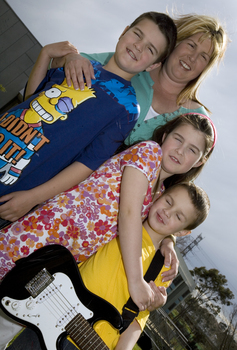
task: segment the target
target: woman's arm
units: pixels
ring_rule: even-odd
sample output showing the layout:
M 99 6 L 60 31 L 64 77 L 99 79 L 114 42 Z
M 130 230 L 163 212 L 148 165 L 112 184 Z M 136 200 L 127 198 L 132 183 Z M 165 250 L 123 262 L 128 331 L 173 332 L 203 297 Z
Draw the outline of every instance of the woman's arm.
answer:
M 0 206 L 0 217 L 6 220 L 15 221 L 29 212 L 33 207 L 58 194 L 78 184 L 82 181 L 86 179 L 92 172 L 92 170 L 83 164 L 79 162 L 74 162 L 48 181 L 39 186 L 26 191 L 21 191 L 13 192 L 9 194 L 0 197 L 0 202 L 7 202 Z
M 123 261 L 128 282 L 129 292 L 133 300 L 140 310 L 145 310 L 154 299 L 154 294 L 148 283 L 147 284 L 143 278 L 142 257 L 142 223 L 141 214 L 142 206 L 148 187 L 148 181 L 145 175 L 141 171 L 130 166 L 126 166 L 122 176 L 120 196 L 120 202 L 118 224 L 119 237 Z
M 70 86 L 72 82 L 75 89 L 79 89 L 84 90 L 84 81 L 90 89 L 91 85 L 91 79 L 95 79 L 94 75 L 94 71 L 92 66 L 89 60 L 94 60 L 99 62 L 103 65 L 106 64 L 113 55 L 113 52 L 108 52 L 106 53 L 97 53 L 87 54 L 83 53 L 79 54 L 69 54 L 63 57 L 53 59 L 51 67 L 53 68 L 64 67 L 64 69 L 68 86 Z
M 54 58 L 52 64 L 51 68 L 56 68 L 64 66 L 64 69 L 68 86 L 71 86 L 71 83 L 73 83 L 74 89 L 78 90 L 80 87 L 80 90 L 84 90 L 84 78 L 88 87 L 91 88 L 91 79 L 95 79 L 94 74 L 94 70 L 90 60 L 82 56 L 78 53 L 72 53 L 60 58 Z
M 64 56 L 67 54 L 72 53 L 76 53 L 78 52 L 76 48 L 70 43 L 66 41 L 65 42 L 61 42 L 47 45 L 43 47 L 31 72 L 27 85 L 25 95 L 25 99 L 29 98 L 35 91 L 38 86 L 42 80 L 43 80 L 46 75 L 49 64 L 51 59 L 54 58 Z

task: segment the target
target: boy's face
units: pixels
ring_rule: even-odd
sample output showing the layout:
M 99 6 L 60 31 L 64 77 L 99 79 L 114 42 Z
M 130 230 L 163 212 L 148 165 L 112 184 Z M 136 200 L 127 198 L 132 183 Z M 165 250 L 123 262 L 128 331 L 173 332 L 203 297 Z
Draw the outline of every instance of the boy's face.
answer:
M 186 189 L 180 186 L 178 186 L 164 193 L 152 206 L 149 213 L 148 220 L 148 225 L 156 232 L 160 234 L 165 236 L 179 232 L 180 233 L 176 235 L 185 235 L 191 232 L 184 229 L 193 222 L 197 215 L 196 210 L 192 203 L 188 193 Z
M 115 61 L 119 69 L 128 73 L 129 74 L 134 75 L 142 71 L 154 69 L 160 65 L 160 63 L 154 64 L 166 48 L 167 44 L 167 40 L 158 27 L 154 22 L 148 19 L 144 19 L 135 26 L 131 28 L 126 28 L 120 38 L 116 47 L 115 57 Z

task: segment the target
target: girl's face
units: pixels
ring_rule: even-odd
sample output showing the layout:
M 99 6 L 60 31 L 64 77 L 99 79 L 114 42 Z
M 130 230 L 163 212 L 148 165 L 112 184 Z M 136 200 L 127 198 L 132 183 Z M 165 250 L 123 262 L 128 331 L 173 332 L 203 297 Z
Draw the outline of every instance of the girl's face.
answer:
M 184 40 L 179 44 L 178 44 L 169 57 L 165 65 L 168 76 L 174 81 L 178 83 L 186 84 L 190 81 L 194 79 L 201 74 L 208 64 L 210 60 L 213 51 L 213 47 L 211 39 L 206 39 L 202 42 L 199 41 L 203 33 L 198 33 L 191 36 Z
M 196 129 L 190 124 L 182 124 L 175 128 L 172 132 L 167 135 L 163 135 L 162 154 L 163 152 L 162 165 L 161 178 L 164 179 L 175 174 L 180 174 L 187 173 L 190 169 L 194 167 L 199 167 L 203 163 L 202 158 L 204 154 L 205 150 L 205 138 L 204 133 Z

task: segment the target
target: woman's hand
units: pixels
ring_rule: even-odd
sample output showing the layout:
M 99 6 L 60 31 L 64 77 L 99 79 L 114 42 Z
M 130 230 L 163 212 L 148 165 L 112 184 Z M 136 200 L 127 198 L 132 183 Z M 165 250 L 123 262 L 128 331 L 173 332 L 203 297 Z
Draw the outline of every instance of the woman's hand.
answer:
M 163 272 L 162 275 L 163 279 L 162 280 L 163 282 L 168 281 L 172 281 L 176 276 L 178 272 L 179 261 L 177 257 L 176 253 L 174 249 L 174 245 L 173 241 L 169 238 L 167 238 L 162 241 L 160 249 L 162 254 L 164 257 L 165 258 L 164 265 L 167 267 L 171 266 L 170 270 L 168 271 Z
M 58 59 L 59 66 L 57 67 L 62 67 L 64 62 L 64 56 L 70 53 L 78 53 L 76 47 L 67 41 L 57 43 L 49 44 L 43 47 L 31 72 L 27 85 L 25 93 L 25 100 L 29 98 L 33 94 L 34 94 L 41 81 L 44 79 L 48 69 L 49 64 L 51 59 Z
M 89 89 L 90 87 L 91 89 L 91 79 L 95 79 L 94 74 L 94 70 L 92 65 L 90 61 L 86 58 L 77 53 L 73 53 L 65 56 L 65 58 L 64 69 L 68 86 L 71 86 L 71 82 L 73 83 L 74 89 L 78 90 L 80 87 L 80 90 L 84 90 L 84 81 Z
M 74 45 L 67 41 L 63 41 L 65 42 L 60 42 L 49 44 L 44 46 L 42 50 L 46 54 L 47 54 L 50 59 L 53 58 L 59 58 L 67 55 L 68 54 L 77 54 L 78 52 L 77 48 Z

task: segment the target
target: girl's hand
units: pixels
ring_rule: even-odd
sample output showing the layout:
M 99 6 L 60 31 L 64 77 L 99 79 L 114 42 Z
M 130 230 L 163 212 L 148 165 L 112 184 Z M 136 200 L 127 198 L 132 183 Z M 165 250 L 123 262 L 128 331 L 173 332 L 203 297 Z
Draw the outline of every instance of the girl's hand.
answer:
M 168 281 L 172 281 L 176 276 L 178 272 L 179 261 L 177 257 L 176 253 L 174 249 L 174 245 L 172 240 L 169 238 L 167 238 L 162 241 L 160 249 L 162 254 L 164 257 L 165 258 L 164 265 L 167 267 L 171 266 L 171 269 L 168 271 L 163 272 L 162 276 L 163 278 L 162 280 L 163 282 Z
M 30 194 L 30 191 L 17 191 L 0 197 L 0 202 L 5 202 L 4 204 L 0 205 L 0 217 L 3 219 L 13 222 L 17 220 L 26 214 L 37 204 L 34 200 Z
M 84 82 L 86 82 L 88 88 L 91 88 L 91 79 L 95 79 L 94 75 L 94 71 L 93 67 L 91 63 L 88 59 L 83 57 L 78 53 L 73 53 L 66 56 L 65 55 L 65 60 L 64 69 L 68 86 L 71 86 L 71 82 L 73 83 L 74 89 L 78 90 L 80 86 L 80 90 L 84 90 Z
M 129 292 L 131 297 L 134 302 L 138 307 L 140 311 L 143 311 L 147 309 L 152 304 L 153 304 L 155 296 L 153 290 L 147 282 L 143 279 L 137 283 L 132 283 L 129 287 Z
M 147 309 L 151 312 L 152 311 L 156 310 L 156 309 L 161 307 L 166 304 L 167 299 L 167 295 L 166 288 L 162 286 L 157 287 L 155 283 L 152 281 L 150 281 L 149 284 L 154 293 L 154 300 Z

